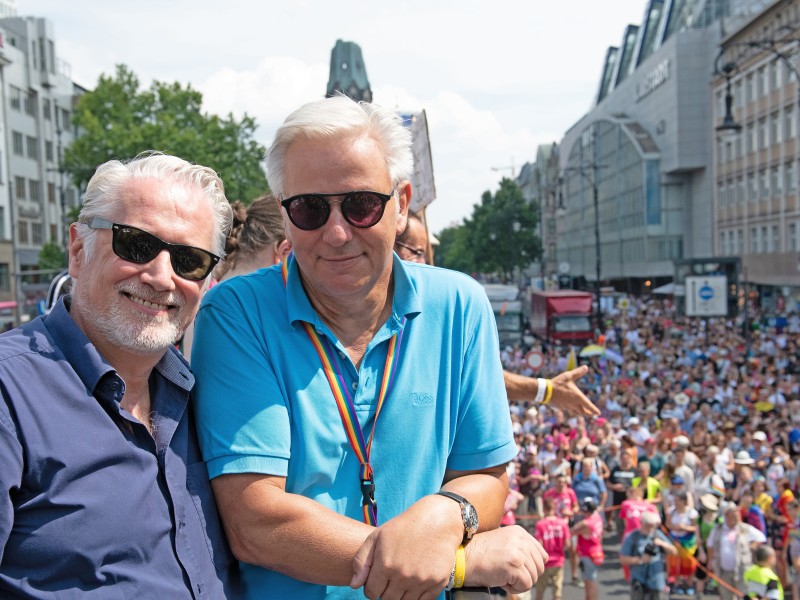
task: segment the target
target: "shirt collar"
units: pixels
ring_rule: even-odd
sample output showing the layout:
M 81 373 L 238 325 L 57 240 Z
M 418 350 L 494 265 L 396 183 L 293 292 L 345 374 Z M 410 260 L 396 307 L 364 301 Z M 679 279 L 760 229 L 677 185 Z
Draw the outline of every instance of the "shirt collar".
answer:
M 55 343 L 88 390 L 94 391 L 97 385 L 105 375 L 116 371 L 97 350 L 88 338 L 75 322 L 69 312 L 68 305 L 71 301 L 71 296 L 64 296 L 57 303 L 51 312 L 44 319 L 44 325 L 52 337 Z M 187 363 L 174 348 L 168 348 L 155 367 L 164 377 L 182 389 L 190 391 L 194 384 L 194 378 Z
M 408 270 L 409 266 L 393 253 L 392 275 L 394 280 L 394 291 L 392 309 L 392 314 L 388 323 L 391 329 L 398 329 L 404 317 L 411 319 L 422 312 L 422 304 L 419 298 L 414 282 L 410 276 Z M 316 326 L 320 326 L 321 322 L 306 294 L 302 284 L 298 265 L 296 260 L 291 259 L 289 263 L 286 286 L 287 302 L 287 310 L 289 321 L 293 324 L 299 321 L 304 321 Z

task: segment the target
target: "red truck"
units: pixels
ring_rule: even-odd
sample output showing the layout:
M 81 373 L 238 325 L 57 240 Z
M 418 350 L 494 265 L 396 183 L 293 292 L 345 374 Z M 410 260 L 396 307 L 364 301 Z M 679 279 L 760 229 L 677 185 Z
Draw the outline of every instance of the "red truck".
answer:
M 531 296 L 531 306 L 530 321 L 532 334 L 548 344 L 584 344 L 594 338 L 594 331 L 592 322 L 593 298 L 592 293 L 570 290 L 550 290 L 548 291 L 532 291 Z

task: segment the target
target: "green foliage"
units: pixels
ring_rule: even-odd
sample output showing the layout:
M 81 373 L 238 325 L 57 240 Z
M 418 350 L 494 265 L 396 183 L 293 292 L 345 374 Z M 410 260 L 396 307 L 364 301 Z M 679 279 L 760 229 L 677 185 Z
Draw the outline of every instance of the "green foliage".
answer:
M 53 242 L 46 242 L 40 251 L 38 259 L 38 268 L 41 270 L 48 270 L 57 271 L 67 267 L 66 255 L 63 249 L 57 244 Z
M 82 133 L 65 151 L 65 168 L 77 186 L 83 189 L 97 166 L 111 159 L 129 159 L 144 151 L 159 150 L 211 168 L 218 172 L 225 183 L 226 195 L 230 201 L 239 199 L 248 202 L 269 190 L 261 164 L 266 150 L 253 139 L 257 123 L 247 114 L 239 121 L 230 114 L 224 118 L 202 112 L 202 94 L 187 85 L 154 81 L 148 89 L 142 89 L 136 75 L 124 65 L 118 65 L 114 77 L 102 74 L 95 89 L 81 97 L 74 112 L 73 123 Z
M 515 268 L 525 268 L 541 256 L 541 244 L 536 232 L 539 220 L 539 210 L 537 205 L 528 203 L 513 180 L 505 178 L 500 182 L 500 189 L 493 195 L 488 191 L 484 192 L 480 203 L 474 207 L 472 216 L 461 225 L 443 230 L 438 236 L 441 244 L 436 256 L 439 265 L 465 272 L 497 273 L 507 280 L 512 279 Z

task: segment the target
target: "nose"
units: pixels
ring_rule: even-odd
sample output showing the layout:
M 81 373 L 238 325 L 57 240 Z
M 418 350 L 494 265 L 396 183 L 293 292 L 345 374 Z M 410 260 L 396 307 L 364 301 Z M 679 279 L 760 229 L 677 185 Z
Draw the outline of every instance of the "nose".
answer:
M 172 267 L 170 253 L 166 250 L 162 250 L 153 260 L 145 264 L 140 274 L 140 280 L 154 289 L 158 291 L 167 291 L 175 289 L 175 284 L 174 277 L 176 277 Z
M 352 227 L 346 220 L 341 211 L 341 202 L 332 203 L 331 212 L 327 221 L 323 226 L 323 241 L 333 246 L 340 246 L 352 239 Z

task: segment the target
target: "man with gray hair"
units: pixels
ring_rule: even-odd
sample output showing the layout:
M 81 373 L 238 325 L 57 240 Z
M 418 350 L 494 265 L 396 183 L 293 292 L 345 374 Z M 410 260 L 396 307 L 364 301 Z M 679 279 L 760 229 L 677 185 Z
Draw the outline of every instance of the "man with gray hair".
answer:
M 212 170 L 168 155 L 150 154 L 125 163 L 113 161 L 100 165 L 88 185 L 79 221 L 70 226 L 69 271 L 74 281 L 72 296 L 64 296 L 50 313 L 0 337 L 0 598 L 122 598 L 219 599 L 233 596 L 238 590 L 237 568 L 222 532 L 188 404 L 193 378 L 186 362 L 173 347 L 194 315 L 222 248 L 231 213 L 221 181 Z
M 231 545 L 242 564 L 247 598 L 439 598 L 459 586 L 506 586 L 511 592 L 529 589 L 543 571 L 547 553 L 518 525 L 497 531 L 508 489 L 506 465 L 517 454 L 503 382 L 494 317 L 483 288 L 466 275 L 400 260 L 393 252 L 396 236 L 405 228 L 411 195 L 412 158 L 410 133 L 394 112 L 339 96 L 306 104 L 287 117 L 266 156 L 271 191 L 279 198 L 293 255 L 280 266 L 228 281 L 208 292 L 198 315 L 192 361 L 198 377 L 196 400 L 200 440 Z
M 624 538 L 620 550 L 620 564 L 630 567 L 631 577 L 631 600 L 667 600 L 668 596 L 666 589 L 666 567 L 665 554 L 676 555 L 678 550 L 658 528 L 662 521 L 656 512 L 646 512 L 642 514 L 639 529 L 633 531 Z

